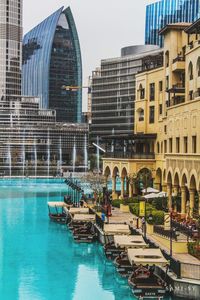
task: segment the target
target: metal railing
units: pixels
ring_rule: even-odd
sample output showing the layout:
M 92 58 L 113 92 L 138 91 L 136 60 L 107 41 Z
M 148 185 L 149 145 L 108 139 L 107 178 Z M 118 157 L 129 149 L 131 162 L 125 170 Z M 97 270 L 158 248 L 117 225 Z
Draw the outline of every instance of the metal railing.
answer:
M 176 242 L 177 240 L 177 236 L 175 230 L 171 229 L 168 230 L 164 229 L 164 227 L 156 225 L 154 227 L 154 233 L 155 233 L 162 236 L 167 238 L 169 239 L 171 238 L 175 240 Z
M 96 214 L 96 216 L 95 221 L 98 227 L 102 230 L 104 230 L 104 222 L 99 215 Z
M 155 153 L 135 153 L 119 151 L 116 151 L 112 152 L 106 152 L 105 157 L 116 158 L 122 158 L 129 159 L 127 158 L 136 159 L 155 159 Z
M 193 229 L 186 226 L 187 225 L 180 224 L 180 223 L 173 220 L 172 221 L 172 226 L 176 228 L 177 230 L 185 235 L 189 238 L 196 238 L 200 237 L 200 230 L 198 229 L 194 231 Z
M 184 62 L 185 61 L 185 57 L 183 56 L 177 56 L 174 60 L 173 58 L 173 63 L 183 61 Z
M 176 275 L 179 280 L 182 276 L 181 275 L 181 265 L 180 261 L 177 260 L 170 256 L 165 250 L 161 250 L 162 253 L 166 260 L 169 261 L 170 270 L 172 270 Z

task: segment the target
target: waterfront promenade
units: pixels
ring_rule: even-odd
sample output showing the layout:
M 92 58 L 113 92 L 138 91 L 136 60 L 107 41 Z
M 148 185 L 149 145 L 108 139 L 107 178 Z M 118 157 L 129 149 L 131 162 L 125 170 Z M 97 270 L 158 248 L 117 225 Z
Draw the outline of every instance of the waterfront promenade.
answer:
M 182 279 L 179 280 L 183 280 L 187 279 L 189 280 L 193 280 L 193 282 L 200 285 L 200 262 L 198 259 L 191 255 L 186 252 L 187 253 L 179 253 L 173 252 L 173 256 L 172 254 L 173 259 L 181 263 L 182 269 L 182 275 L 181 277 L 186 279 Z M 139 234 L 143 234 L 141 222 L 141 219 L 139 219 L 131 213 L 129 212 L 124 212 L 120 210 L 120 209 L 116 207 L 112 209 L 112 216 L 106 221 L 112 224 L 126 223 L 127 224 L 132 228 L 137 230 Z M 152 232 L 150 233 L 147 225 L 147 229 L 146 238 L 149 240 L 169 255 L 170 253 L 170 249 L 166 246 L 166 242 L 165 244 L 161 242 L 162 240 L 159 235 L 156 234 Z M 187 243 L 187 239 L 186 236 L 182 235 L 179 239 L 180 244 L 182 242 Z M 137 218 L 138 220 L 138 229 L 136 229 L 137 225 Z M 170 241 L 166 239 L 168 243 L 170 245 Z M 92 208 L 91 204 L 89 206 Z

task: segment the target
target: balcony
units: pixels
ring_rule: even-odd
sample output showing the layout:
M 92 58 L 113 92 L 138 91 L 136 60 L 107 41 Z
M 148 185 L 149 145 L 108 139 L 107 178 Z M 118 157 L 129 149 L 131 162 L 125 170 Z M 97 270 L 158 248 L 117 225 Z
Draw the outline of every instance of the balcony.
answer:
M 185 92 L 185 84 L 181 82 L 179 83 L 175 83 L 177 84 L 172 85 L 172 87 L 166 90 L 166 92 L 176 94 L 184 94 Z
M 185 57 L 181 56 L 177 56 L 173 61 L 172 67 L 172 71 L 175 72 L 184 72 L 185 70 Z
M 113 158 L 128 159 L 145 160 L 149 160 L 147 159 L 154 160 L 155 158 L 155 153 L 138 153 L 126 152 L 120 151 L 116 151 L 114 152 L 106 152 L 105 157 L 106 158 Z

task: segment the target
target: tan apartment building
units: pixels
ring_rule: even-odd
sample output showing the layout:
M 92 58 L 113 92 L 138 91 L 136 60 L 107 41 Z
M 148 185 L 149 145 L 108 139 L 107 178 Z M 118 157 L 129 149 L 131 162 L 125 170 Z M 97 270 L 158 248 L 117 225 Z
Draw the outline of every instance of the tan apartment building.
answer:
M 192 24 L 185 23 L 169 24 L 159 32 L 164 36 L 163 61 L 163 66 L 158 68 L 153 68 L 150 61 L 143 70 L 136 77 L 135 124 L 134 132 L 132 137 L 121 137 L 122 140 L 132 139 L 134 147 L 134 155 L 121 159 L 120 157 L 114 158 L 104 157 L 104 173 L 106 176 L 110 175 L 113 180 L 113 196 L 116 197 L 115 188 L 116 180 L 116 176 L 120 176 L 122 184 L 121 193 L 121 197 L 126 189 L 131 197 L 134 192 L 134 178 L 143 170 L 150 170 L 154 181 L 154 186 L 161 190 L 167 191 L 169 200 L 169 207 L 173 207 L 172 196 L 180 195 L 181 199 L 179 211 L 183 213 L 187 212 L 191 215 L 199 215 L 200 177 L 200 63 L 200 20 L 198 20 Z M 127 182 L 127 187 L 124 189 L 124 182 Z

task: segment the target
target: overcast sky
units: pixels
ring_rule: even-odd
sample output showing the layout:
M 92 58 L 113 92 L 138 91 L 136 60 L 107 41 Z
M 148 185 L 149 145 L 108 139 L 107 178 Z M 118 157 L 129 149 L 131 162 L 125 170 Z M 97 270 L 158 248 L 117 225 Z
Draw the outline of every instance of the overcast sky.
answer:
M 146 4 L 156 2 L 153 0 L 67 0 L 24 0 L 24 34 L 35 26 L 60 7 L 63 6 L 70 6 L 74 17 L 79 36 L 81 46 L 83 65 L 83 83 L 87 85 L 87 79 L 95 68 L 100 66 L 100 60 L 102 59 L 116 57 L 120 56 L 120 49 L 125 46 L 144 43 L 145 13 Z M 86 107 L 86 96 L 84 96 L 84 111 Z

